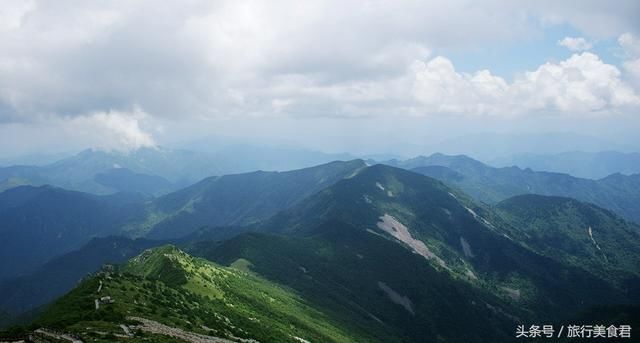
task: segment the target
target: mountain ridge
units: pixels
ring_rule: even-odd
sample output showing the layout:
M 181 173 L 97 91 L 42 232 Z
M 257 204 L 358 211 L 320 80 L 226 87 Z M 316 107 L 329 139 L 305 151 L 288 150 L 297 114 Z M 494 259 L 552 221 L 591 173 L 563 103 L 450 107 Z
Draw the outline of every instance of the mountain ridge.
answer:
M 640 223 L 640 174 L 628 175 L 614 174 L 599 180 L 584 179 L 561 173 L 541 172 L 515 167 L 494 168 L 473 159 L 465 155 L 449 156 L 441 154 L 435 154 L 430 157 L 424 157 L 408 160 L 410 162 L 395 161 L 383 162 L 433 177 L 462 190 L 476 199 L 490 204 L 494 204 L 509 197 L 517 195 L 531 193 L 544 195 L 565 196 L 592 203 L 611 210 L 625 218 Z

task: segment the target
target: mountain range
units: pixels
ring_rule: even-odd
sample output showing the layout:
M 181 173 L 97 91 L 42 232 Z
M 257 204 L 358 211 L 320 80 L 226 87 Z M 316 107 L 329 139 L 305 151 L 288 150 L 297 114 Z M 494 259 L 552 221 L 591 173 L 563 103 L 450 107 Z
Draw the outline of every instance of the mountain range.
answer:
M 515 156 L 527 154 L 544 155 L 551 155 L 568 152 L 579 151 L 590 153 L 596 153 L 600 151 L 618 151 L 625 152 L 638 150 L 637 144 L 622 144 L 603 138 L 590 135 L 559 131 L 561 132 L 533 133 L 503 133 L 491 132 L 466 134 L 458 137 L 450 137 L 428 147 L 423 148 L 422 151 L 439 152 L 452 155 L 461 154 L 466 154 L 485 161 L 491 161 L 509 156 Z M 420 153 L 414 151 L 414 155 Z
M 592 192 L 602 180 L 586 180 L 560 174 L 510 168 L 493 168 L 464 156 L 434 156 L 369 165 L 360 160 L 337 162 L 286 172 L 256 172 L 207 178 L 186 188 L 156 198 L 126 193 L 99 196 L 48 187 L 20 186 L 0 193 L 0 221 L 4 240 L 24 248 L 31 242 L 55 242 L 59 234 L 73 239 L 29 265 L 5 269 L 0 309 L 15 317 L 28 310 L 27 325 L 13 330 L 31 331 L 43 327 L 69 332 L 86 340 L 109 341 L 114 339 L 168 341 L 175 336 L 188 341 L 417 342 L 429 337 L 436 341 L 467 342 L 512 341 L 517 324 L 542 322 L 555 323 L 595 317 L 605 309 L 613 317 L 628 318 L 640 303 L 640 226 L 619 214 L 625 202 L 607 202 L 608 208 L 580 200 L 571 181 Z M 622 199 L 622 187 L 633 196 L 638 190 L 631 176 L 613 175 L 607 199 Z M 522 191 L 528 185 L 539 186 L 531 192 Z M 15 248 L 8 259 L 23 253 Z M 543 195 L 549 189 L 563 194 Z M 115 234 L 127 236 L 96 238 Z
M 143 234 L 153 238 L 177 238 L 191 233 L 205 226 L 220 227 L 234 225 L 246 225 L 267 218 L 309 196 L 329 186 L 342 179 L 350 177 L 366 166 L 363 161 L 355 160 L 347 162 L 333 162 L 319 166 L 284 172 L 256 172 L 207 178 L 193 185 L 176 192 L 162 196 L 152 201 L 148 207 L 148 214 L 143 223 L 135 223 L 130 226 L 136 235 Z
M 604 178 L 610 175 L 618 173 L 627 175 L 640 173 L 640 153 L 634 152 L 626 153 L 615 151 L 587 152 L 577 151 L 554 154 L 543 155 L 533 154 L 521 154 L 489 161 L 489 164 L 500 167 L 517 166 L 521 168 L 529 168 L 538 171 L 545 171 L 569 174 L 578 177 L 596 179 Z
M 20 185 L 43 185 L 47 184 L 72 190 L 98 194 L 110 194 L 123 191 L 144 193 L 150 195 L 160 195 L 179 189 L 208 177 L 248 172 L 257 170 L 282 171 L 307 167 L 338 160 L 351 158 L 346 154 L 332 154 L 298 149 L 236 144 L 223 146 L 217 149 L 197 150 L 173 149 L 160 147 L 144 148 L 124 152 L 89 149 L 52 163 L 41 165 L 15 165 L 0 168 L 0 191 Z
M 462 190 L 477 200 L 490 204 L 494 204 L 513 196 L 525 194 L 535 194 L 568 197 L 595 204 L 612 211 L 626 219 L 640 222 L 640 174 L 624 175 L 617 173 L 598 180 L 578 178 L 567 174 L 522 169 L 514 166 L 498 168 L 492 167 L 464 155 L 453 155 L 434 154 L 428 157 L 422 156 L 407 160 L 389 160 L 382 163 L 402 168 L 433 177 Z

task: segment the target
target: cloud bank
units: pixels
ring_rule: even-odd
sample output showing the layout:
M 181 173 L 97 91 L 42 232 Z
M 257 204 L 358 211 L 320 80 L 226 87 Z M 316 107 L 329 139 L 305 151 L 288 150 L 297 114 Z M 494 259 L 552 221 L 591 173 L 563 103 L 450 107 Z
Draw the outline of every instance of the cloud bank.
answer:
M 547 63 L 532 71 L 528 71 L 517 77 L 514 82 L 510 83 L 486 70 L 479 71 L 472 74 L 458 73 L 451 62 L 443 57 L 437 57 L 425 63 L 419 62 L 414 63 L 415 81 L 413 91 L 416 98 L 426 106 L 425 112 L 437 112 L 506 115 L 540 112 L 547 113 L 586 113 L 591 112 L 610 113 L 624 107 L 640 106 L 640 99 L 633 89 L 620 79 L 620 72 L 616 67 L 602 62 L 596 55 L 589 53 L 573 54 L 569 59 L 556 63 Z
M 614 6 L 598 1 L 583 1 L 579 7 L 556 1 L 489 1 L 479 5 L 461 0 L 443 2 L 407 1 L 276 1 L 268 2 L 247 0 L 217 1 L 190 0 L 177 2 L 127 1 L 86 2 L 78 0 L 44 1 L 5 0 L 0 10 L 0 125 L 47 123 L 56 118 L 71 125 L 77 121 L 112 134 L 111 146 L 150 146 L 156 143 L 148 130 L 141 129 L 140 122 L 262 118 L 345 118 L 450 115 L 473 116 L 602 115 L 637 110 L 640 74 L 637 33 L 640 2 L 622 0 Z M 533 39 L 542 36 L 546 27 L 568 24 L 587 37 L 567 37 L 557 43 L 576 53 L 561 61 L 541 61 L 537 67 L 522 71 L 512 79 L 488 70 L 461 72 L 443 50 L 473 55 L 475 49 Z M 625 62 L 617 66 L 606 63 L 594 52 L 588 52 L 594 39 L 620 36 L 618 43 L 625 52 Z

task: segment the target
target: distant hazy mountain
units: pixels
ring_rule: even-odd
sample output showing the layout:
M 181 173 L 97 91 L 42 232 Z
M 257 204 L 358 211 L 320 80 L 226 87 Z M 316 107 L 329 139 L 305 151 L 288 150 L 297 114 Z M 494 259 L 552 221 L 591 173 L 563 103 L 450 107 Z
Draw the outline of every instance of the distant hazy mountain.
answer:
M 515 134 L 485 133 L 469 134 L 461 137 L 448 139 L 430 147 L 430 152 L 439 152 L 447 154 L 466 154 L 487 161 L 493 160 L 505 156 L 524 154 L 555 154 L 563 152 L 574 151 L 596 152 L 609 150 L 622 151 L 637 151 L 640 146 L 630 146 L 618 144 L 607 140 L 591 136 L 567 132 L 554 132 L 541 134 Z
M 96 175 L 107 172 L 115 168 L 126 168 L 136 173 L 159 176 L 179 185 L 186 185 L 194 181 L 221 172 L 216 166 L 216 161 L 206 154 L 191 151 L 160 148 L 141 148 L 129 152 L 107 151 L 88 149 L 76 155 L 46 166 L 42 167 L 42 172 L 53 184 L 70 189 L 77 189 L 85 191 L 104 193 L 113 191 L 99 184 L 92 190 L 92 186 L 96 184 L 95 179 Z
M 65 152 L 61 153 L 53 153 L 49 154 L 43 153 L 28 154 L 19 156 L 11 157 L 0 158 L 0 166 L 11 166 L 20 165 L 37 166 L 41 166 L 53 163 L 62 159 L 70 157 L 76 154 L 78 152 Z
M 343 153 L 339 154 L 326 153 L 317 151 L 296 148 L 272 146 L 267 145 L 263 146 L 244 144 L 229 144 L 217 148 L 211 147 L 203 151 L 211 156 L 213 160 L 217 162 L 223 170 L 219 173 L 206 176 L 233 174 L 260 170 L 265 171 L 284 171 L 304 168 L 339 160 L 343 161 L 355 159 L 352 155 Z
M 0 168 L 0 191 L 19 185 L 43 185 L 47 184 L 68 189 L 98 194 L 109 194 L 121 191 L 124 185 L 137 183 L 145 179 L 144 191 L 148 194 L 156 194 L 176 189 L 172 184 L 159 180 L 161 174 L 169 175 L 176 185 L 187 184 L 186 180 L 181 179 L 183 174 L 183 166 L 190 160 L 196 160 L 206 162 L 207 158 L 188 152 L 175 152 L 167 150 L 140 149 L 130 153 L 109 152 L 89 149 L 78 154 L 53 163 L 42 166 L 16 166 Z M 199 175 L 207 174 L 208 169 L 203 167 Z M 122 168 L 128 171 L 113 171 Z
M 500 167 L 505 166 L 517 166 L 521 168 L 530 168 L 537 171 L 544 171 L 565 173 L 578 177 L 597 179 L 605 177 L 612 174 L 619 173 L 629 175 L 629 174 L 640 173 L 640 153 L 625 153 L 613 151 L 605 151 L 601 152 L 568 152 L 557 154 L 542 155 L 530 154 L 517 155 L 509 157 L 491 160 L 490 164 Z
M 159 176 L 136 173 L 126 168 L 115 168 L 96 174 L 93 181 L 117 192 L 133 192 L 154 195 L 165 194 L 176 188 L 176 186 L 166 179 Z
M 78 248 L 92 238 L 117 233 L 123 224 L 131 221 L 142 213 L 142 197 L 131 194 L 120 194 L 105 196 L 100 196 L 65 190 L 48 186 L 35 187 L 29 186 L 21 186 L 0 193 L 0 241 L 4 243 L 0 253 L 0 279 L 29 273 L 52 257 Z
M 303 168 L 338 160 L 348 160 L 353 158 L 345 154 L 326 154 L 321 152 L 262 146 L 240 145 L 227 145 L 207 152 L 161 148 L 142 148 L 128 152 L 108 151 L 89 149 L 51 164 L 39 166 L 15 166 L 0 168 L 0 191 L 19 185 L 40 185 L 49 184 L 68 189 L 97 194 L 111 194 L 122 190 L 128 185 L 140 185 L 137 190 L 149 194 L 160 194 L 192 184 L 207 177 L 249 172 L 260 170 L 279 171 Z M 121 168 L 126 169 L 131 172 L 113 170 Z M 168 183 L 160 178 L 167 179 Z
M 391 160 L 383 163 L 409 169 L 422 174 L 436 178 L 446 183 L 459 188 L 476 199 L 491 204 L 495 203 L 516 195 L 527 194 L 536 194 L 569 197 L 594 204 L 610 210 L 623 217 L 640 223 L 640 173 L 628 176 L 617 174 L 598 180 L 578 178 L 566 174 L 547 172 L 540 172 L 512 167 L 495 168 L 463 155 L 454 156 L 439 154 L 434 154 L 428 157 L 422 156 L 403 161 Z
M 15 187 L 25 185 L 42 185 L 47 184 L 49 180 L 43 175 L 40 167 L 32 166 L 11 166 L 9 167 L 0 168 L 0 192 Z

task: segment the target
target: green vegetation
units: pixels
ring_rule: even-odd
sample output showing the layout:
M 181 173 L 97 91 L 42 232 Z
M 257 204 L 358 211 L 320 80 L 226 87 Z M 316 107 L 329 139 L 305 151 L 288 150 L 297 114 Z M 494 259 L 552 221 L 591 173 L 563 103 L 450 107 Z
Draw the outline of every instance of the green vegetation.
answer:
M 170 237 L 192 232 L 207 223 L 214 225 L 175 242 L 182 250 L 169 245 L 144 251 L 113 271 L 106 270 L 82 281 L 77 288 L 48 307 L 33 325 L 57 328 L 100 340 L 167 340 L 164 336 L 150 336 L 148 319 L 181 332 L 230 338 L 249 338 L 264 342 L 294 342 L 298 337 L 313 342 L 411 342 L 428 340 L 447 342 L 494 342 L 512 339 L 516 323 L 559 322 L 594 314 L 593 309 L 604 308 L 615 318 L 627 318 L 637 312 L 635 306 L 640 298 L 640 243 L 638 226 L 620 219 L 610 211 L 572 199 L 534 195 L 517 196 L 492 207 L 479 202 L 438 180 L 406 170 L 383 165 L 364 167 L 360 160 L 285 173 L 255 173 L 208 179 L 197 185 L 147 203 L 145 215 L 128 222 L 128 229 Z M 452 159 L 450 165 L 464 164 L 456 172 L 439 166 L 439 175 L 464 179 L 463 173 L 483 173 L 483 165 Z M 123 337 L 122 323 L 139 333 L 132 339 Z M 116 301 L 103 300 L 96 311 L 94 299 L 107 295 Z M 19 204 L 31 201 L 28 193 L 14 202 Z M 147 242 L 130 245 L 130 253 Z M 213 240 L 228 234 L 235 236 L 223 241 Z
M 476 204 L 463 194 L 448 187 L 438 181 L 407 171 L 378 164 L 361 172 L 354 178 L 343 180 L 274 217 L 261 228 L 265 232 L 277 232 L 293 236 L 312 237 L 335 225 L 347 224 L 350 229 L 384 236 L 411 250 L 417 249 L 380 230 L 379 225 L 382 216 L 389 215 L 406 228 L 413 240 L 420 239 L 434 257 L 427 257 L 429 263 L 436 269 L 445 271 L 455 278 L 486 290 L 540 318 L 559 318 L 571 316 L 584 307 L 607 303 L 629 303 L 635 294 L 630 291 L 637 283 L 638 264 L 629 263 L 626 268 L 633 271 L 632 278 L 623 280 L 631 286 L 623 287 L 601 276 L 608 272 L 603 268 L 597 273 L 581 265 L 573 264 L 526 244 L 526 229 L 514 224 L 490 207 Z M 637 247 L 631 244 L 625 253 L 637 258 L 640 254 Z
M 343 329 L 337 322 L 311 307 L 301 298 L 291 291 L 260 278 L 235 269 L 221 267 L 202 259 L 194 258 L 170 245 L 145 251 L 114 273 L 101 273 L 84 281 L 74 290 L 51 305 L 36 321 L 37 326 L 52 327 L 74 332 L 88 338 L 100 332 L 123 334 L 119 324 L 135 325 L 135 321 L 127 317 L 140 317 L 156 321 L 168 326 L 199 334 L 231 338 L 235 337 L 250 338 L 265 342 L 295 342 L 294 335 L 311 341 L 334 342 L 353 342 L 370 340 Z M 95 309 L 94 301 L 97 297 L 108 295 L 116 301 L 112 304 L 101 304 L 100 309 Z M 97 291 L 100 281 L 104 284 L 98 296 Z
M 593 205 L 567 198 L 532 195 L 522 195 L 505 200 L 497 205 L 498 212 L 514 226 L 520 229 L 523 233 L 519 239 L 522 243 L 546 256 L 570 265 L 587 270 L 605 280 L 614 282 L 621 286 L 627 280 L 640 277 L 640 255 L 637 250 L 640 245 L 640 226 L 620 219 L 610 212 Z
M 434 154 L 428 157 L 419 157 L 404 161 L 388 161 L 383 163 L 412 170 L 418 173 L 438 179 L 452 186 L 457 187 L 476 199 L 487 203 L 494 204 L 513 196 L 525 194 L 535 194 L 568 197 L 591 203 L 610 210 L 622 217 L 640 224 L 640 174 L 629 175 L 615 174 L 599 180 L 585 179 L 559 173 L 536 171 L 514 167 L 494 168 L 463 155 L 451 156 L 440 154 Z
M 136 235 L 144 235 L 155 238 L 175 238 L 187 235 L 205 226 L 214 227 L 251 224 L 266 219 L 284 209 L 292 206 L 307 197 L 355 173 L 366 166 L 360 159 L 347 162 L 334 162 L 314 167 L 285 172 L 258 172 L 207 178 L 192 186 L 156 199 L 148 207 L 145 221 L 130 223 L 126 228 Z M 225 237 L 221 229 L 221 234 L 215 238 Z
M 226 265 L 237 265 L 240 259 L 250 261 L 250 270 L 254 273 L 294 289 L 315 308 L 342 322 L 348 323 L 350 332 L 366 331 L 382 342 L 420 341 L 425 338 L 454 342 L 488 342 L 503 341 L 509 338 L 514 322 L 510 315 L 522 316 L 527 314 L 486 291 L 457 281 L 445 272 L 435 270 L 419 256 L 394 242 L 339 222 L 330 222 L 317 228 L 316 232 L 323 232 L 309 237 L 289 237 L 256 233 L 246 234 L 222 243 L 201 242 L 188 247 L 191 252 Z M 408 298 L 413 312 L 394 302 L 380 287 L 379 283 L 383 283 L 399 294 Z

